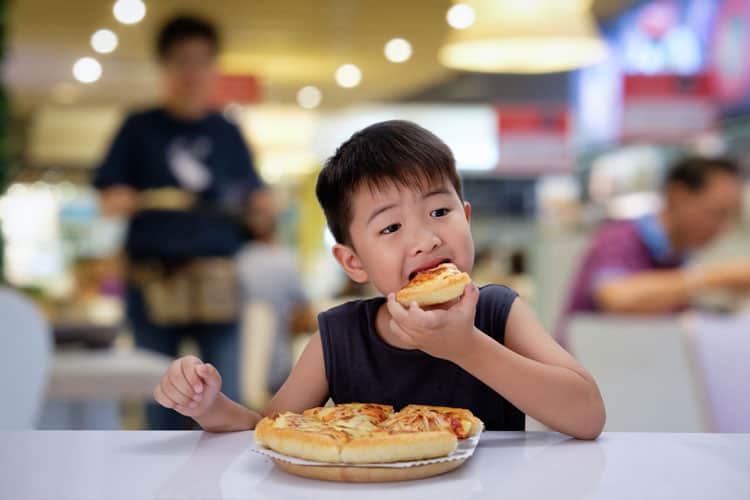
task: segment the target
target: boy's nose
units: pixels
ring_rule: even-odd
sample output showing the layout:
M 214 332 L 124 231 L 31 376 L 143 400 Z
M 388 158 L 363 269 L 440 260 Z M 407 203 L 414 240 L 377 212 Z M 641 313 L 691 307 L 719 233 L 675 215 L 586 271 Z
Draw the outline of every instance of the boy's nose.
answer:
M 438 235 L 431 231 L 421 231 L 415 238 L 413 244 L 411 253 L 415 256 L 424 253 L 428 253 L 441 245 L 442 241 Z

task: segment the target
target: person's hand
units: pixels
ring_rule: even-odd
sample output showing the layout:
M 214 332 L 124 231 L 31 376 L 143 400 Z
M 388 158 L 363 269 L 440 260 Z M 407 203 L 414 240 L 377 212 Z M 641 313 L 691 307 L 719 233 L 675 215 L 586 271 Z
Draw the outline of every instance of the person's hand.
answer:
M 156 401 L 164 407 L 171 408 L 188 417 L 199 417 L 210 409 L 220 391 L 222 380 L 217 370 L 210 364 L 204 363 L 195 356 L 185 356 L 174 361 L 155 388 L 153 393 Z
M 739 259 L 717 264 L 710 265 L 703 269 L 694 270 L 689 272 L 696 273 L 710 287 L 725 287 L 739 289 L 750 289 L 750 259 Z
M 422 309 L 414 301 L 406 308 L 396 301 L 394 293 L 388 294 L 387 307 L 392 317 L 389 324 L 390 330 L 409 346 L 423 351 L 432 356 L 449 360 L 458 359 L 467 349 L 470 344 L 471 336 L 476 333 L 474 322 L 479 292 L 474 283 L 469 283 L 466 287 L 462 296 L 456 303 L 445 309 L 439 308 Z

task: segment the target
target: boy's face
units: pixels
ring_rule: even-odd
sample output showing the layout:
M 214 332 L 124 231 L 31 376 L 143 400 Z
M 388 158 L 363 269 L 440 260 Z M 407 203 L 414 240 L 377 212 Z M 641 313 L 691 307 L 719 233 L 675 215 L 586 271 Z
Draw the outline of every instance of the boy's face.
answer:
M 469 223 L 470 215 L 470 204 L 461 202 L 451 183 L 446 181 L 441 185 L 435 185 L 424 190 L 411 189 L 391 184 L 381 190 L 371 190 L 366 186 L 360 188 L 352 198 L 353 217 L 350 227 L 352 246 L 338 245 L 334 246 L 334 255 L 350 277 L 358 283 L 369 281 L 384 295 L 401 289 L 417 271 L 429 268 L 447 261 L 454 263 L 460 270 L 470 272 L 473 265 L 474 252 Z

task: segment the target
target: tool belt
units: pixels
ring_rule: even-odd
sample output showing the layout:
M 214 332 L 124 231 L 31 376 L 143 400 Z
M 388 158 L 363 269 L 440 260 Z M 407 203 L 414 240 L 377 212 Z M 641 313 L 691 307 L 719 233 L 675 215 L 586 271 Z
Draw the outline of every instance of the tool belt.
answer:
M 128 263 L 128 280 L 131 285 L 140 289 L 143 295 L 148 317 L 155 324 L 161 326 L 173 326 L 197 323 L 228 323 L 236 321 L 239 316 L 240 307 L 238 279 L 233 259 L 224 257 L 192 258 L 178 263 L 155 260 L 132 262 Z

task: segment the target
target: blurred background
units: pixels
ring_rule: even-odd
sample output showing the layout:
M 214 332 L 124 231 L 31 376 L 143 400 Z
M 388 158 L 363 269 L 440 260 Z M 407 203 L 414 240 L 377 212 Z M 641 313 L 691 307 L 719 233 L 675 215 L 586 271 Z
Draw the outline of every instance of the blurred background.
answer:
M 750 2 L 743 0 L 480 0 L 455 3 L 448 0 L 251 0 L 142 0 L 92 1 L 6 0 L 0 8 L 4 76 L 0 107 L 0 268 L 9 306 L 0 306 L 0 356 L 23 371 L 1 381 L 29 402 L 18 410 L 20 422 L 39 428 L 147 428 L 143 405 L 172 358 L 137 346 L 125 306 L 128 217 L 103 210 L 92 180 L 128 114 L 160 105 L 162 69 L 153 49 L 159 29 L 173 16 L 189 12 L 213 23 L 219 30 L 218 76 L 210 102 L 225 120 L 237 126 L 252 153 L 254 168 L 273 199 L 273 245 L 285 251 L 299 281 L 280 311 L 277 300 L 244 294 L 240 310 L 239 391 L 244 404 L 260 409 L 315 327 L 314 314 L 342 301 L 376 292 L 349 282 L 331 255 L 332 239 L 313 193 L 320 166 L 351 133 L 373 122 L 394 118 L 411 120 L 434 132 L 452 148 L 473 212 L 472 227 L 477 255 L 473 276 L 477 283 L 507 283 L 531 304 L 553 334 L 570 295 L 571 282 L 595 230 L 606 221 L 633 219 L 660 210 L 663 179 L 671 163 L 686 155 L 731 156 L 746 173 L 750 163 Z M 750 348 L 747 296 L 714 289 L 677 314 L 585 315 L 568 327 L 569 348 L 599 379 L 609 411 L 608 430 L 749 431 L 750 401 L 746 363 Z M 748 204 L 712 244 L 690 253 L 691 263 L 715 263 L 750 256 Z M 239 259 L 240 277 L 257 287 L 260 261 Z M 39 347 L 17 345 L 25 329 L 49 332 Z M 188 337 L 180 339 L 178 353 L 199 352 L 200 346 Z M 294 308 L 299 325 L 282 319 Z M 750 183 L 741 181 L 744 199 L 750 194 Z

